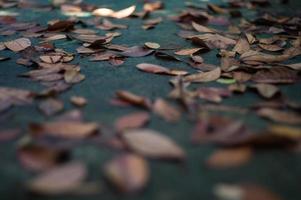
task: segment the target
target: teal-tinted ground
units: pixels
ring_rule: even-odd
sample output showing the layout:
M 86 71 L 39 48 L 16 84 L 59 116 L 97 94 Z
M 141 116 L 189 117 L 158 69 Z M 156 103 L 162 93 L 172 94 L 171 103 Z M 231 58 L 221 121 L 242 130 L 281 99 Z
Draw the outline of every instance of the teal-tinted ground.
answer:
M 72 159 L 85 161 L 89 165 L 90 181 L 101 181 L 102 189 L 99 194 L 92 196 L 75 196 L 49 197 L 33 196 L 27 193 L 23 183 L 34 175 L 21 167 L 17 160 L 16 153 L 17 141 L 0 144 L 0 199 L 19 200 L 23 199 L 38 200 L 55 199 L 66 200 L 103 199 L 107 200 L 120 199 L 165 200 L 209 200 L 216 199 L 213 195 L 213 187 L 219 183 L 234 183 L 247 182 L 265 186 L 289 200 L 296 200 L 301 199 L 300 191 L 301 181 L 301 160 L 300 155 L 278 150 L 259 151 L 250 163 L 242 167 L 224 170 L 215 170 L 204 167 L 203 162 L 215 148 L 210 145 L 195 146 L 190 143 L 190 136 L 193 125 L 185 115 L 180 122 L 173 124 L 167 123 L 156 116 L 152 116 L 149 128 L 157 130 L 167 135 L 184 148 L 187 153 L 187 162 L 183 165 L 159 161 L 150 161 L 152 175 L 149 185 L 141 195 L 127 197 L 117 194 L 105 183 L 101 173 L 101 167 L 103 163 L 118 153 L 95 145 L 82 144 L 72 149 Z M 184 63 L 160 60 L 152 56 L 140 58 L 129 58 L 121 67 L 111 67 L 107 62 L 89 62 L 87 58 L 77 56 L 73 63 L 79 63 L 86 77 L 86 81 L 76 85 L 70 90 L 63 93 L 60 97 L 65 103 L 65 111 L 74 108 L 69 101 L 70 96 L 77 95 L 83 96 L 88 99 L 88 105 L 82 109 L 86 120 L 99 122 L 110 125 L 120 116 L 139 110 L 135 108 L 122 108 L 110 105 L 109 101 L 113 97 L 116 90 L 124 89 L 140 95 L 154 99 L 158 97 L 166 97 L 171 88 L 168 82 L 170 77 L 139 72 L 135 67 L 138 63 L 147 62 L 182 69 L 190 69 Z M 143 21 L 139 19 L 125 19 L 117 22 L 130 26 L 125 30 L 119 30 L 123 35 L 113 40 L 113 44 L 124 44 L 130 46 L 141 45 L 149 41 L 158 43 L 162 45 L 176 44 L 185 47 L 191 47 L 191 43 L 175 35 L 179 30 L 175 23 L 169 20 L 165 20 L 154 29 L 146 31 L 141 28 Z M 35 91 L 40 91 L 42 86 L 28 79 L 17 77 L 18 75 L 28 71 L 28 69 L 15 63 L 18 55 L 9 51 L 1 51 L 0 56 L 11 56 L 11 60 L 0 62 L 0 86 L 28 89 Z M 35 105 L 16 107 L 0 117 L 0 129 L 19 127 L 23 128 L 26 134 L 27 125 L 31 122 L 42 122 L 48 120 L 37 109 Z M 57 10 L 49 12 L 26 10 L 10 9 L 10 11 L 19 13 L 18 19 L 30 22 L 38 22 L 45 25 L 49 20 L 67 18 Z M 248 92 L 243 95 L 237 95 L 223 101 L 225 105 L 248 106 L 262 100 L 256 93 Z M 137 4 L 139 10 L 142 5 L 142 1 L 121 0 L 113 0 L 93 1 L 85 1 L 115 9 L 125 8 L 133 4 Z M 184 1 L 178 0 L 163 1 L 166 5 L 164 10 L 157 12 L 153 16 L 165 16 L 178 14 L 184 7 Z M 275 5 L 271 8 L 265 8 L 271 11 L 289 15 L 300 14 L 301 1 L 296 0 L 287 5 Z M 266 121 L 260 119 L 254 115 L 224 114 L 218 113 L 243 120 L 249 126 L 255 129 L 260 129 L 266 126 Z M 300 82 L 294 85 L 280 87 L 282 92 L 294 101 L 301 101 L 301 87 Z M 69 52 L 76 53 L 76 48 L 81 45 L 75 41 L 60 40 L 55 42 L 56 48 L 62 48 Z M 212 51 L 202 55 L 207 63 L 219 65 L 219 60 L 216 56 L 217 51 Z M 257 14 L 253 11 L 245 11 L 242 16 L 251 19 Z M 300 62 L 301 58 L 299 57 L 288 61 L 292 63 Z M 194 0 L 196 4 L 205 6 L 206 2 Z M 11 37 L 0 37 L 0 41 L 6 41 Z M 205 85 L 224 86 L 218 83 L 210 83 Z M 100 31 L 100 35 L 106 32 Z

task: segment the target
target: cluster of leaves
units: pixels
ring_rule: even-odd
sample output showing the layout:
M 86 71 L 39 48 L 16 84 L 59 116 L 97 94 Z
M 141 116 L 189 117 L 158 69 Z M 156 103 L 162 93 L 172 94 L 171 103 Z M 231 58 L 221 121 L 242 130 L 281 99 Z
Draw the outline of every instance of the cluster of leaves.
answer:
M 85 4 L 80 1 L 71 2 L 62 0 L 54 0 L 52 5 L 42 5 L 27 1 L 0 1 L 0 7 L 7 8 L 18 6 L 19 8 L 58 9 L 72 17 L 66 20 L 54 20 L 45 25 L 29 22 L 19 22 L 12 16 L 0 17 L 0 34 L 7 36 L 18 33 L 22 37 L 0 43 L 0 49 L 13 51 L 21 57 L 15 63 L 29 67 L 29 72 L 19 75 L 41 83 L 46 89 L 37 93 L 15 88 L 0 88 L 0 114 L 13 106 L 30 104 L 34 101 L 39 101 L 38 107 L 46 116 L 52 116 L 64 110 L 64 103 L 58 98 L 59 94 L 86 79 L 79 65 L 71 63 L 76 55 L 54 47 L 53 41 L 66 39 L 76 41 L 81 44 L 76 50 L 79 55 L 87 57 L 92 62 L 108 61 L 111 66 L 119 66 L 132 57 L 154 56 L 158 59 L 177 61 L 191 67 L 194 71 L 176 69 L 151 63 L 141 63 L 136 66 L 139 71 L 157 75 L 171 76 L 170 82 L 173 88 L 168 97 L 179 103 L 177 107 L 162 97 L 154 100 L 124 90 L 116 91 L 116 96 L 110 101 L 114 106 L 135 106 L 145 110 L 120 117 L 115 123 L 109 138 L 101 139 L 103 145 L 121 151 L 120 155 L 107 162 L 102 168 L 106 177 L 120 192 L 129 193 L 140 191 L 149 183 L 150 173 L 147 159 L 173 160 L 184 162 L 186 157 L 185 150 L 165 135 L 143 127 L 150 121 L 150 113 L 157 115 L 167 122 L 172 123 L 179 121 L 182 115 L 187 114 L 196 125 L 191 136 L 192 143 L 197 144 L 212 143 L 222 148 L 212 154 L 205 163 L 210 168 L 224 168 L 240 166 L 250 161 L 256 149 L 281 148 L 297 151 L 301 143 L 301 131 L 297 126 L 301 124 L 300 106 L 281 93 L 278 84 L 294 84 L 298 82 L 301 63 L 287 64 L 286 61 L 301 54 L 301 40 L 300 33 L 301 19 L 297 17 L 274 16 L 266 13 L 251 21 L 243 18 L 240 9 L 256 9 L 261 6 L 269 6 L 269 0 L 253 0 L 249 2 L 236 0 L 231 0 L 224 6 L 210 4 L 204 9 L 190 3 L 179 15 L 168 18 L 181 27 L 178 36 L 192 43 L 193 48 L 171 47 L 162 47 L 161 43 L 147 42 L 142 46 L 127 46 L 120 44 L 112 44 L 113 38 L 122 36 L 121 32 L 110 32 L 114 30 L 129 28 L 127 25 L 113 23 L 110 18 L 120 19 L 132 17 L 143 19 L 142 29 L 151 29 L 164 20 L 162 17 L 152 19 L 152 13 L 164 8 L 164 4 L 159 1 L 145 3 L 142 11 L 136 12 L 136 5 L 117 11 Z M 44 172 L 27 184 L 30 191 L 43 194 L 82 193 L 90 193 L 98 190 L 97 184 L 86 181 L 87 171 L 86 166 L 79 162 L 69 161 L 69 148 L 53 145 L 47 141 L 54 138 L 61 142 L 70 141 L 73 145 L 82 140 L 86 140 L 92 143 L 99 140 L 101 133 L 107 131 L 100 124 L 83 120 L 81 111 L 76 110 L 64 113 L 44 123 L 33 123 L 29 125 L 30 139 L 22 142 L 18 150 L 18 157 L 23 166 L 30 170 Z M 219 185 L 214 192 L 219 196 L 242 197 L 239 199 L 280 199 L 259 186 L 249 185 Z M 279 124 L 270 125 L 259 133 L 255 133 L 241 121 L 211 114 L 211 111 L 226 112 L 235 112 L 243 114 L 255 113 L 260 117 L 266 118 Z M 234 93 L 244 94 L 249 91 L 256 91 L 265 101 L 250 107 L 227 106 L 221 104 L 224 98 L 234 98 Z M 219 66 L 208 64 L 200 55 L 213 50 L 218 50 Z M 21 131 L 17 130 L 1 130 L 0 141 L 7 141 L 15 138 Z M 69 100 L 78 107 L 85 106 L 88 101 L 82 96 L 74 96 Z M 227 87 L 205 87 L 201 83 L 216 82 L 227 84 Z M 94 17 L 85 20 L 77 18 L 88 13 Z M 104 35 L 99 35 L 95 29 L 109 31 Z M 241 19 L 238 25 L 233 25 L 231 21 L 237 18 Z M 33 39 L 40 41 L 37 45 L 32 44 Z M 1 57 L 1 63 L 10 58 Z M 211 24 L 221 28 L 212 28 Z M 262 33 L 269 36 L 262 38 Z

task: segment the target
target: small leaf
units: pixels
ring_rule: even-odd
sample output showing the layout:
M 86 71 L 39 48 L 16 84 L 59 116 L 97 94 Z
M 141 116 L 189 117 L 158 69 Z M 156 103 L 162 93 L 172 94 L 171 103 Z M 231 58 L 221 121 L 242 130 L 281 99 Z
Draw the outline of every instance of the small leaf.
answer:
M 125 154 L 120 156 L 119 156 L 110 161 L 106 163 L 104 167 L 104 171 L 105 175 L 110 182 L 115 186 L 116 186 L 119 191 L 126 193 L 132 193 L 137 192 L 144 188 L 148 182 L 150 171 L 149 173 L 149 168 L 146 160 L 141 157 L 137 155 L 131 154 Z
M 221 70 L 218 66 L 217 68 L 211 71 L 207 72 L 202 72 L 194 74 L 189 75 L 184 77 L 183 80 L 186 82 L 208 82 L 216 80 L 221 76 Z
M 115 129 L 120 132 L 125 130 L 127 129 L 131 129 L 140 128 L 148 122 L 150 118 L 149 114 L 146 112 L 138 112 L 130 114 L 119 118 L 115 123 Z
M 206 165 L 211 168 L 216 168 L 220 169 L 232 167 L 238 167 L 245 164 L 251 159 L 252 155 L 252 149 L 248 147 L 241 147 L 239 148 L 218 150 L 213 153 L 206 162 Z
M 131 149 L 135 152 L 144 156 L 152 158 L 165 159 L 179 159 L 181 160 L 185 158 L 185 154 L 182 148 L 181 148 L 169 138 L 155 131 L 147 129 L 139 129 L 135 130 L 130 130 L 121 135 L 125 142 L 129 147 Z

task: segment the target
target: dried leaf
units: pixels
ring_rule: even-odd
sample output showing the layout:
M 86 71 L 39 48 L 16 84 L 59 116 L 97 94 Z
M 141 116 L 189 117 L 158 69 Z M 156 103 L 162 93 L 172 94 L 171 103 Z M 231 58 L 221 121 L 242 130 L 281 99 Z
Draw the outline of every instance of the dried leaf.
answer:
M 85 79 L 85 75 L 81 74 L 78 70 L 71 69 L 73 70 L 66 70 L 64 74 L 64 79 L 66 83 L 72 83 L 70 84 L 78 83 L 84 80 Z
M 181 116 L 181 113 L 175 108 L 169 104 L 164 100 L 160 98 L 154 102 L 153 108 L 153 112 L 160 116 L 164 119 L 169 122 L 174 122 L 178 121 Z
M 277 83 L 293 83 L 297 81 L 298 80 L 298 76 L 296 71 L 291 70 L 287 68 L 281 67 L 274 67 L 270 69 L 265 69 L 257 71 L 252 77 L 252 80 L 259 83 L 272 83 L 270 84 Z
M 228 149 L 224 149 L 215 151 L 208 159 L 206 162 L 206 165 L 211 168 L 216 168 L 220 169 L 232 167 L 238 167 L 247 163 L 251 158 L 253 153 L 252 154 L 252 149 L 248 147 L 239 147 L 241 148 Z
M 87 99 L 83 98 L 85 97 L 77 96 L 72 96 L 70 99 L 71 103 L 77 106 L 81 107 L 86 105 L 87 103 Z
M 121 55 L 128 57 L 143 57 L 148 55 L 154 52 L 153 51 L 153 50 L 142 47 L 136 46 L 129 48 L 121 53 Z
M 30 127 L 31 132 L 35 135 L 47 135 L 60 137 L 68 139 L 80 139 L 88 137 L 94 134 L 98 131 L 98 127 L 100 127 L 95 123 L 88 123 L 72 121 L 56 121 L 54 122 L 49 122 L 42 124 L 31 124 Z
M 183 150 L 175 143 L 170 139 L 164 135 L 161 134 L 155 131 L 147 129 L 139 129 L 135 130 L 130 130 L 125 132 L 122 136 L 124 140 L 129 147 L 131 149 L 135 152 L 144 156 L 153 158 L 164 159 L 179 159 L 181 160 L 185 158 L 185 154 Z
M 136 95 L 132 93 L 125 91 L 120 90 L 122 91 L 116 91 L 116 96 L 120 99 L 131 104 L 138 106 L 144 107 L 148 109 L 152 106 L 151 105 L 150 100 L 144 97 Z
M 77 189 L 82 183 L 87 175 L 86 168 L 82 163 L 77 162 L 73 162 L 53 169 L 42 174 L 30 181 L 29 181 L 27 186 L 32 192 L 40 194 L 54 195 L 61 194 L 69 193 Z
M 115 123 L 115 129 L 119 132 L 121 132 L 128 129 L 133 129 L 140 128 L 146 124 L 150 119 L 150 117 L 148 113 L 146 112 L 136 112 L 138 113 L 133 113 L 119 118 Z
M 189 49 L 183 49 L 175 52 L 176 55 L 182 55 L 183 56 L 188 55 L 192 55 L 196 53 L 202 49 L 203 48 L 191 48 Z
M 152 49 L 159 49 L 160 48 L 160 44 L 152 42 L 146 42 L 144 45 L 149 48 Z
M 271 98 L 276 95 L 280 91 L 279 88 L 273 85 L 269 84 L 257 84 L 252 86 L 252 87 L 256 88 L 258 92 L 262 97 L 267 98 Z
M 39 108 L 43 113 L 44 114 L 47 116 L 51 116 L 63 110 L 64 106 L 63 102 L 59 100 L 51 98 L 43 101 L 39 104 Z
M 158 65 L 146 63 L 141 63 L 136 66 L 139 70 L 150 73 L 161 74 L 169 74 L 170 70 L 169 69 Z
M 29 145 L 21 147 L 18 151 L 18 157 L 22 165 L 26 168 L 34 171 L 38 171 L 47 170 L 54 167 L 63 161 L 68 157 L 68 152 L 64 150 L 52 149 L 44 146 L 36 145 Z
M 296 113 L 287 111 L 283 111 L 269 108 L 263 108 L 259 110 L 258 109 L 257 114 L 260 116 L 271 120 L 277 122 L 291 124 L 297 124 L 295 125 L 301 124 L 301 116 Z
M 184 77 L 183 80 L 186 82 L 208 82 L 216 80 L 221 76 L 221 70 L 218 66 L 217 68 L 211 71 L 207 72 L 202 72 L 194 74 L 189 75 Z
M 99 8 L 95 10 L 94 10 L 92 14 L 96 16 L 110 17 L 120 19 L 128 17 L 133 14 L 136 8 L 136 6 L 132 6 L 130 7 L 129 7 L 119 11 L 114 11 L 110 9 L 106 8 Z
M 31 41 L 27 38 L 20 38 L 18 39 L 6 42 L 4 42 L 4 45 L 9 49 L 15 52 L 19 52 L 31 46 Z
M 194 22 L 192 22 L 192 25 L 195 30 L 202 33 L 214 33 L 217 31 L 213 29 L 212 29 L 196 23 Z
M 110 182 L 115 186 L 116 186 L 119 191 L 126 193 L 132 193 L 137 192 L 144 188 L 148 181 L 150 172 L 148 166 L 147 161 L 141 157 L 137 155 L 131 154 L 124 154 L 113 159 L 106 163 L 104 167 L 104 171 L 105 175 Z

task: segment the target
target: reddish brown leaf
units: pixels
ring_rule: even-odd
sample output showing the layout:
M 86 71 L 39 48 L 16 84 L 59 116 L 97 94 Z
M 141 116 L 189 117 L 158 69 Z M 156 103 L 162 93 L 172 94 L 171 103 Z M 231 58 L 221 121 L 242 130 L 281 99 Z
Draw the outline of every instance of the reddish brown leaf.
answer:
M 9 49 L 15 52 L 19 52 L 31 46 L 31 41 L 27 38 L 20 38 L 18 39 L 6 42 L 4 42 L 4 45 Z
M 252 155 L 252 149 L 248 147 L 240 147 L 242 148 L 228 149 L 224 149 L 215 151 L 208 159 L 206 162 L 206 165 L 211 168 L 216 168 L 220 169 L 232 167 L 238 167 L 245 164 L 251 159 Z
M 155 131 L 147 129 L 140 129 L 136 130 L 130 130 L 125 132 L 122 136 L 125 142 L 129 147 L 131 149 L 135 152 L 144 156 L 151 157 L 149 158 L 176 159 L 183 159 L 185 158 L 185 154 L 182 148 L 181 148 L 169 138 Z
M 70 139 L 80 139 L 88 137 L 92 135 L 98 131 L 98 127 L 100 127 L 95 123 L 87 123 L 72 121 L 57 121 L 55 122 L 49 122 L 42 124 L 31 124 L 30 127 L 31 132 L 35 135 L 47 135 L 60 137 Z
M 60 166 L 44 173 L 40 175 L 33 179 L 34 180 L 29 181 L 27 186 L 32 192 L 40 194 L 44 194 L 53 195 L 69 193 L 79 188 L 79 187 L 82 183 L 87 175 L 86 168 L 82 163 L 77 162 L 73 162 L 65 165 Z
M 167 102 L 165 100 L 158 98 L 154 103 L 153 108 L 153 112 L 160 116 L 164 119 L 169 122 L 174 122 L 178 121 L 181 116 L 181 114 L 176 108 L 172 106 Z
M 150 119 L 150 117 L 148 113 L 146 112 L 136 112 L 138 113 L 134 113 L 127 115 L 126 115 L 118 119 L 115 123 L 115 129 L 120 132 L 121 132 L 127 129 L 131 129 L 140 128 L 146 124 Z
M 194 74 L 189 75 L 184 77 L 183 80 L 186 82 L 208 82 L 216 80 L 221 76 L 221 70 L 218 66 L 217 68 L 211 71 L 207 72 L 202 72 Z
M 116 186 L 119 191 L 126 193 L 132 193 L 137 192 L 144 188 L 148 181 L 150 172 L 148 166 L 147 161 L 141 157 L 133 154 L 125 154 L 120 156 L 119 156 L 110 161 L 106 163 L 104 167 L 104 171 L 105 175 L 110 182 L 115 186 Z

